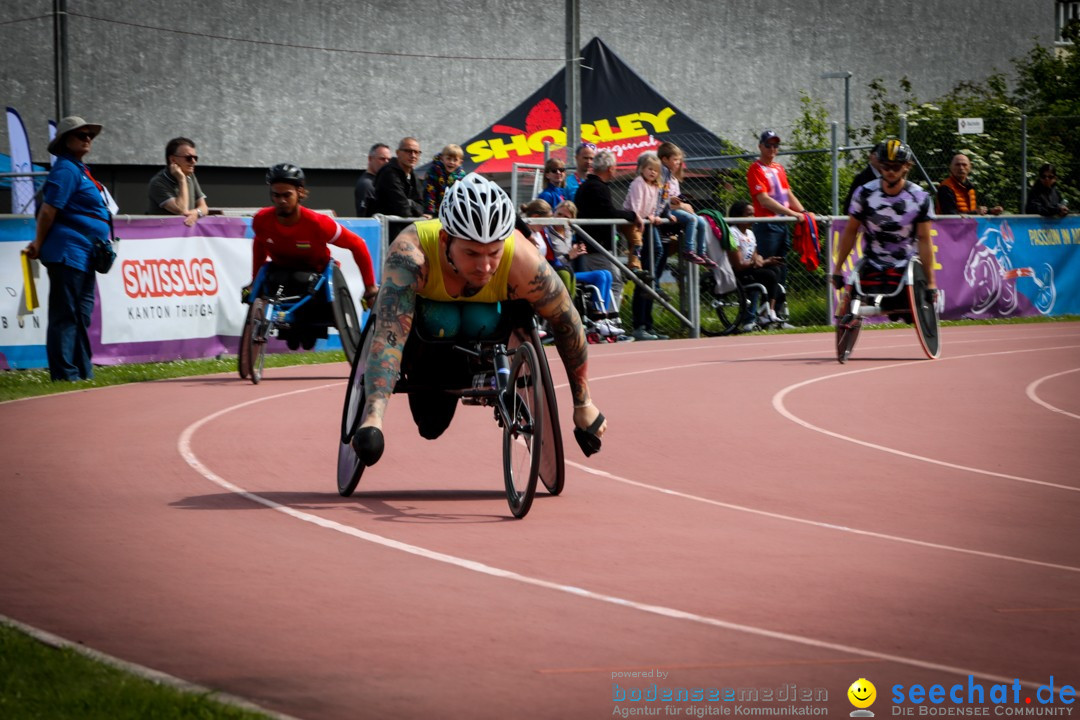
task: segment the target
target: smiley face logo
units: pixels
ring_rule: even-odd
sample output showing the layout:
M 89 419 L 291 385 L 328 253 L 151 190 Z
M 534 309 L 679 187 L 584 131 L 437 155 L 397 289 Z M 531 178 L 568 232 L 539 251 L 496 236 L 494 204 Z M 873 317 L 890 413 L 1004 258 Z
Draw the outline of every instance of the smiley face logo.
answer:
M 864 709 L 869 707 L 876 701 L 876 688 L 872 683 L 864 678 L 861 678 L 856 681 L 848 688 L 847 695 L 849 700 L 853 706 L 860 709 Z

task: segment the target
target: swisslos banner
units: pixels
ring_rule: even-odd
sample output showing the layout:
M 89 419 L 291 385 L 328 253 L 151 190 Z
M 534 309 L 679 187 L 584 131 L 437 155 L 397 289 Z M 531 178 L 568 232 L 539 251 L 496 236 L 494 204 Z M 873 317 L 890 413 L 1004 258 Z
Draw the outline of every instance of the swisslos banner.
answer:
M 582 51 L 582 139 L 614 152 L 620 165 L 633 164 L 642 152 L 655 149 L 665 140 L 693 147 L 683 147 L 689 156 L 725 155 L 725 144 L 721 139 L 687 116 L 643 80 L 598 38 L 593 38 Z M 563 113 L 566 83 L 565 68 L 509 113 L 462 145 L 465 152 L 465 169 L 483 173 L 510 172 L 514 163 L 544 164 L 544 141 L 554 145 L 576 147 L 577 141 L 568 142 Z
M 95 364 L 156 361 L 215 356 L 222 353 L 235 353 L 248 306 L 240 303 L 240 289 L 251 280 L 251 235 L 249 218 L 206 217 L 189 229 L 179 217 L 147 218 L 116 218 L 115 231 L 120 240 L 117 260 L 109 274 L 97 276 L 97 298 L 90 332 Z M 0 218 L 0 369 L 47 367 L 44 344 L 48 312 L 48 276 L 38 262 L 31 263 L 41 307 L 28 311 L 19 253 L 34 236 L 34 221 L 29 218 Z M 368 219 L 338 220 L 366 240 L 377 272 L 380 265 L 379 222 Z M 354 298 L 362 297 L 364 285 L 349 251 L 332 247 L 332 254 L 338 260 Z M 340 348 L 340 339 L 332 330 L 330 338 L 319 342 L 317 348 Z M 272 345 L 270 350 L 285 350 L 283 345 Z

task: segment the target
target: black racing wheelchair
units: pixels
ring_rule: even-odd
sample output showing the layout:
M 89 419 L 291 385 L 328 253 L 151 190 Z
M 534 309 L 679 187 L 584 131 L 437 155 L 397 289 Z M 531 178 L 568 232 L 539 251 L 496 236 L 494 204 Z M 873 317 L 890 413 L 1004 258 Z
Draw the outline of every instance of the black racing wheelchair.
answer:
M 258 384 L 262 378 L 267 341 L 272 338 L 282 339 L 290 349 L 311 349 L 318 339 L 328 337 L 328 328 L 335 327 L 339 333 L 347 360 L 351 362 L 360 343 L 360 323 L 357 309 L 342 273 L 336 261 L 331 260 L 321 273 L 283 269 L 266 262 L 260 269 L 245 300 L 249 306 L 238 348 L 238 369 L 240 378 Z
M 903 321 L 914 325 L 922 349 L 930 360 L 940 357 L 939 308 L 943 299 L 940 290 L 930 290 L 922 263 L 916 255 L 903 269 L 879 271 L 867 267 L 864 260 L 857 264 L 850 283 L 844 288 L 838 308 L 835 335 L 837 360 L 843 364 L 849 358 L 858 338 L 864 318 L 883 315 L 894 321 Z
M 442 338 L 430 335 L 417 318 L 404 347 L 400 376 L 393 393 L 406 394 L 421 435 L 430 439 L 438 436 L 449 425 L 458 403 L 492 408 L 495 420 L 502 429 L 503 473 L 507 500 L 513 517 L 522 518 L 530 511 L 539 478 L 552 496 L 560 494 L 565 483 L 564 454 L 554 384 L 540 338 L 535 313 L 526 301 L 501 302 L 501 313 L 493 331 L 480 337 Z M 338 450 L 337 478 L 339 494 L 347 498 L 354 492 L 365 469 L 352 444 L 365 402 L 365 369 L 372 341 L 375 316 L 371 313 L 361 336 L 359 350 L 353 359 L 344 404 Z M 416 314 L 424 312 L 421 302 Z

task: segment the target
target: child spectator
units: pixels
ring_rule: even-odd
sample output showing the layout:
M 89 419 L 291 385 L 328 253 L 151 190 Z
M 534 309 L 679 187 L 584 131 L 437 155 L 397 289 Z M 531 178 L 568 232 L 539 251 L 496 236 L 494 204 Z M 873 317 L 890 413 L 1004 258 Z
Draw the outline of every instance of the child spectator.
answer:
M 658 215 L 670 215 L 683 227 L 683 256 L 692 263 L 713 267 L 717 264 L 707 256 L 706 246 L 709 229 L 706 219 L 695 214 L 693 207 L 681 195 L 680 181 L 684 170 L 684 153 L 675 143 L 665 142 L 658 147 L 657 153 L 663 165 L 661 203 Z
M 465 173 L 461 166 L 463 162 L 463 149 L 457 144 L 447 144 L 435 158 L 426 175 L 424 193 L 424 202 L 425 212 L 432 217 L 437 216 L 445 191 L 456 181 L 464 177 Z
M 637 175 L 630 185 L 624 204 L 624 209 L 633 210 L 641 223 L 650 223 L 645 231 L 649 233 L 654 251 L 653 257 L 654 261 L 659 259 L 661 251 L 659 233 L 656 226 L 662 219 L 657 215 L 661 186 L 662 164 L 656 153 L 646 152 L 638 156 Z M 627 239 L 628 249 L 628 267 L 632 270 L 642 270 L 641 254 L 643 230 L 636 225 L 628 225 L 621 227 Z

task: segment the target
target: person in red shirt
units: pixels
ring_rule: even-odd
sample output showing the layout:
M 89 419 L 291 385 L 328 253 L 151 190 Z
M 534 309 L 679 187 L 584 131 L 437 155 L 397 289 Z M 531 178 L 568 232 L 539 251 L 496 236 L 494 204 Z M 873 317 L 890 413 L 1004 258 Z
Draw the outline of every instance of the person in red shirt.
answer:
M 773 130 L 766 130 L 760 134 L 759 145 L 760 157 L 747 169 L 747 179 L 755 217 L 787 216 L 801 218 L 805 211 L 803 205 L 791 190 L 784 167 L 775 161 L 781 142 L 780 138 Z M 755 223 L 753 228 L 757 239 L 759 253 L 765 258 L 776 257 L 784 259 L 791 247 L 788 223 Z M 778 267 L 781 284 L 786 280 L 786 266 L 780 263 Z
M 283 270 L 290 274 L 295 271 L 322 273 L 332 260 L 329 245 L 335 245 L 349 249 L 360 271 L 365 286 L 363 296 L 366 305 L 373 303 L 378 292 L 371 258 L 366 245 L 361 238 L 329 216 L 315 212 L 300 204 L 308 195 L 302 168 L 283 162 L 270 168 L 266 177 L 273 205 L 259 211 L 252 220 L 254 236 L 253 248 L 252 283 L 264 264 L 271 262 L 275 270 Z M 250 283 L 244 290 L 245 298 L 251 289 Z

